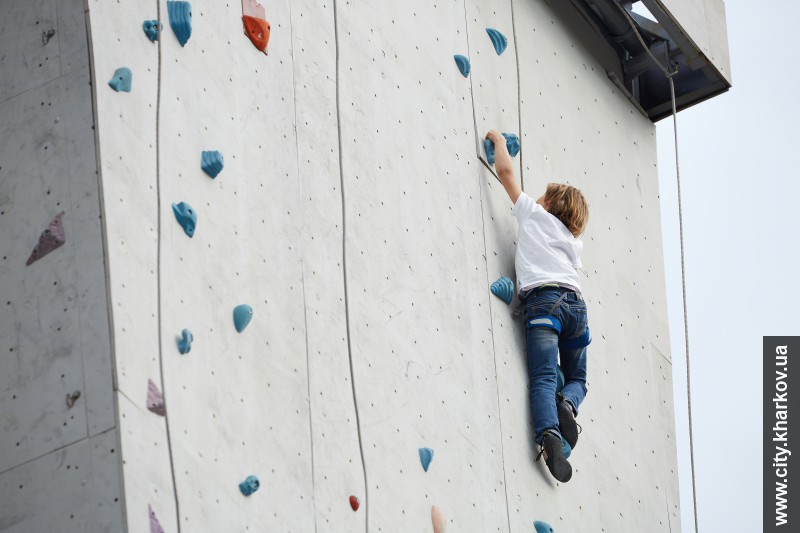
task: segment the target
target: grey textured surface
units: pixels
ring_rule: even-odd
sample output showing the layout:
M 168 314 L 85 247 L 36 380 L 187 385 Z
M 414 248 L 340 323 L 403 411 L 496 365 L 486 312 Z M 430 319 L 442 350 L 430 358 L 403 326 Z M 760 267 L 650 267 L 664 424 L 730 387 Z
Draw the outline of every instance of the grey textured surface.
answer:
M 60 531 L 118 531 L 123 527 L 118 454 L 108 452 L 116 443 L 111 354 L 97 175 L 89 64 L 83 2 L 74 0 L 60 2 L 4 0 L 0 7 L 0 163 L 0 353 L 0 530 L 17 532 Z M 26 267 L 26 260 L 54 215 L 62 212 L 67 243 Z M 67 395 L 80 395 L 70 406 Z M 41 37 L 52 30 L 49 40 Z

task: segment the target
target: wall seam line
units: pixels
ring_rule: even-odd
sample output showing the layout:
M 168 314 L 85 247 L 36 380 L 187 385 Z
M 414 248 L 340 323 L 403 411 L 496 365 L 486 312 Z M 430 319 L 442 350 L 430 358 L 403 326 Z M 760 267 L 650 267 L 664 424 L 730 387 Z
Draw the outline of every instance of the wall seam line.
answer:
M 88 0 L 83 1 L 85 28 L 87 39 L 88 69 L 92 99 L 92 127 L 94 132 L 95 154 L 95 170 L 98 188 L 99 215 L 100 220 L 104 267 L 104 280 L 106 291 L 106 310 L 108 319 L 112 390 L 112 405 L 115 428 L 117 432 L 115 442 L 119 453 L 117 457 L 117 466 L 122 524 L 127 527 L 129 517 L 127 494 L 125 484 L 125 470 L 122 459 L 122 426 L 120 414 L 120 405 L 115 392 L 119 392 L 119 381 L 117 373 L 117 361 L 116 340 L 111 277 L 111 258 L 109 250 L 109 241 L 107 221 L 105 214 L 105 196 L 100 138 L 100 124 L 98 108 L 98 83 L 95 74 L 94 45 L 92 37 L 91 22 L 92 15 Z
M 514 43 L 514 52 L 516 65 L 517 83 L 517 100 L 518 122 L 518 134 L 520 141 L 519 159 L 520 171 L 520 188 L 524 191 L 524 170 L 523 159 L 524 153 L 522 145 L 522 123 L 521 100 L 521 87 L 519 61 L 519 51 L 517 43 L 516 29 L 514 11 L 514 0 L 510 0 L 512 25 L 512 32 Z
M 333 0 L 334 27 L 336 56 L 336 106 L 337 132 L 340 185 L 342 201 L 342 268 L 344 287 L 344 298 L 348 353 L 351 385 L 358 437 L 364 482 L 364 495 L 366 506 L 365 529 L 369 533 L 369 518 L 370 512 L 366 466 L 364 454 L 354 375 L 350 327 L 350 318 L 347 279 L 346 252 L 346 207 L 342 151 L 342 140 L 340 102 L 340 65 L 338 19 L 338 0 Z
M 304 335 L 305 340 L 308 422 L 310 441 L 311 475 L 312 486 L 311 497 L 314 528 L 315 533 L 318 529 L 316 507 L 316 489 L 314 450 L 314 438 L 311 393 L 309 337 L 307 314 L 308 308 L 305 289 L 305 266 L 304 262 L 305 246 L 301 236 L 300 263 L 301 285 L 303 300 Z M 295 141 L 296 166 L 298 185 L 298 207 L 302 208 L 302 183 L 299 156 L 299 150 L 297 110 L 296 79 L 294 73 L 295 59 L 292 8 L 289 1 L 289 32 L 290 52 L 292 63 L 292 83 L 294 122 L 293 126 Z M 302 234 L 305 234 L 305 216 L 302 216 L 303 226 Z

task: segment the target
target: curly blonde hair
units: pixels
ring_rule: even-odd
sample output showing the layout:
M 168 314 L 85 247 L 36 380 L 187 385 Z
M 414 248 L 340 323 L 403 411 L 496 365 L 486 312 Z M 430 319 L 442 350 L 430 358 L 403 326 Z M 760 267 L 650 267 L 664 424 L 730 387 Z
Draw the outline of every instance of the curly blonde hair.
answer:
M 576 237 L 582 234 L 588 222 L 589 212 L 589 207 L 583 195 L 579 189 L 566 184 L 548 183 L 544 198 L 544 203 L 547 211 L 559 219 L 569 230 Z

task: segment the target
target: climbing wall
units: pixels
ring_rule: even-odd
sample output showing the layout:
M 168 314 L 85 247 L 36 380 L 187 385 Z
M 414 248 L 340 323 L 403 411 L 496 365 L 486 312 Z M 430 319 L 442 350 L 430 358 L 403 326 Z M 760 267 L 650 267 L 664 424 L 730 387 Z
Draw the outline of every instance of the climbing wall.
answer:
M 654 128 L 610 82 L 602 65 L 614 58 L 572 7 L 540 1 L 452 0 L 376 3 L 304 0 L 210 2 L 5 0 L 0 44 L 18 51 L 0 62 L 0 206 L 2 267 L 0 400 L 0 531 L 51 531 L 56 520 L 64 531 L 432 531 L 432 506 L 440 510 L 450 531 L 531 532 L 534 519 L 546 521 L 557 531 L 671 531 L 680 525 Z M 536 455 L 529 404 L 523 322 L 488 287 L 503 275 L 513 279 L 517 229 L 509 200 L 485 154 L 484 137 L 489 128 L 520 136 L 522 150 L 513 162 L 526 192 L 537 199 L 551 180 L 581 187 L 592 206 L 580 275 L 595 340 L 589 348 L 589 392 L 578 419 L 584 431 L 570 459 L 576 472 L 566 487 L 554 481 Z M 24 264 L 47 225 L 52 227 L 30 267 Z M 456 54 L 469 57 L 471 72 L 465 77 L 453 59 Z
M 83 2 L 74 0 L 3 0 L 0 4 L 0 206 L 0 531 L 16 532 L 67 531 L 115 531 L 121 529 L 123 511 L 112 379 L 112 366 L 92 109 L 92 96 Z

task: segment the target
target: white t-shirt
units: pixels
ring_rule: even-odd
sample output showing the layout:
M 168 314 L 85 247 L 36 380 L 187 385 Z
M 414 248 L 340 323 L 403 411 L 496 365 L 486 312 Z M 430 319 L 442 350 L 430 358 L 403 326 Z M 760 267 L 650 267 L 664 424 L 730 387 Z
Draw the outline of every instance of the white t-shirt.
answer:
M 581 267 L 580 254 L 583 247 L 582 241 L 576 238 L 558 218 L 548 212 L 523 191 L 511 211 L 518 220 L 519 226 L 515 263 L 518 290 L 529 289 L 548 283 L 566 284 L 580 291 L 578 276 L 575 269 Z

